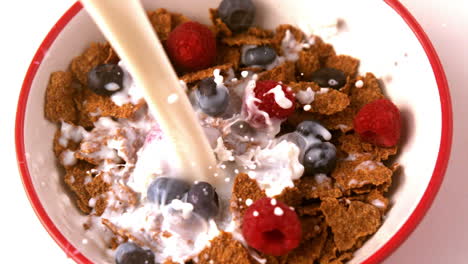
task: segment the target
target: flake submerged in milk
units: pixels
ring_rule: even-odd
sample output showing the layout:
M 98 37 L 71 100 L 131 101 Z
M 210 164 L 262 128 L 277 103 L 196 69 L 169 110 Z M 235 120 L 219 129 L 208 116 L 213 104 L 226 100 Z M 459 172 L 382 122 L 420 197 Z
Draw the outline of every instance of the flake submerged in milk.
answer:
M 303 48 L 302 44 L 298 43 L 294 36 L 291 32 L 290 30 L 287 30 L 283 39 L 281 43 L 281 47 L 285 57 L 287 61 L 297 61 L 299 58 L 299 53 L 302 49 Z
M 354 171 L 363 170 L 375 170 L 377 167 L 384 166 L 381 162 L 371 161 L 373 160 L 366 160 L 368 161 L 364 161 L 357 165 L 354 169 Z
M 60 138 L 58 140 L 59 144 L 63 147 L 67 147 L 69 140 L 71 140 L 76 143 L 80 142 L 88 133 L 83 127 L 79 126 L 75 126 L 68 123 L 62 121 L 61 126 Z
M 75 156 L 75 152 L 67 149 L 68 150 L 63 151 L 61 155 L 62 163 L 65 166 L 72 166 L 76 164 L 77 162 L 77 160 Z

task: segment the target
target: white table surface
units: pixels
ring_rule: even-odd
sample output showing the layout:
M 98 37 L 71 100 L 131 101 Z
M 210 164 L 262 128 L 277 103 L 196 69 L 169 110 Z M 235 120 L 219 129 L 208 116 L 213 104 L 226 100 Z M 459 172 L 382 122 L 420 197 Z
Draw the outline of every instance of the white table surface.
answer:
M 444 182 L 432 207 L 422 222 L 405 243 L 383 263 L 390 264 L 422 263 L 429 264 L 445 263 L 456 264 L 468 263 L 468 190 L 467 156 L 468 142 L 468 118 L 463 114 L 468 98 L 468 85 L 466 81 L 468 74 L 468 0 L 401 0 L 421 24 L 431 39 L 440 56 L 449 81 L 454 112 L 454 138 L 451 159 Z M 0 163 L 2 167 L 0 191 L 2 213 L 0 215 L 1 230 L 0 263 L 48 263 L 53 264 L 72 263 L 50 237 L 42 227 L 30 206 L 25 194 L 17 171 L 14 147 L 14 121 L 17 98 L 25 72 L 35 51 L 48 31 L 74 0 L 16 0 L 4 1 L 0 13 L 1 40 L 0 45 L 0 74 L 2 81 L 0 110 Z

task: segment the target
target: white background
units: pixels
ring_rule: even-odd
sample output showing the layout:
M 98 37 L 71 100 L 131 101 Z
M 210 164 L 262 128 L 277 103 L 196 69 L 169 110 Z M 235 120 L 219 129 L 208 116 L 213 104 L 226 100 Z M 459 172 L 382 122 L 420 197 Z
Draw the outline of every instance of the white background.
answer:
M 422 222 L 406 242 L 391 256 L 383 263 L 388 264 L 424 263 L 429 264 L 449 263 L 456 264 L 468 263 L 468 166 L 468 119 L 464 113 L 468 96 L 468 85 L 466 81 L 468 74 L 468 0 L 400 0 L 420 22 L 439 53 L 449 81 L 454 112 L 454 139 L 451 159 L 443 185 L 432 207 Z M 72 263 L 48 235 L 37 219 L 27 200 L 17 171 L 14 147 L 14 121 L 17 99 L 23 78 L 30 61 L 43 38 L 57 20 L 72 4 L 74 0 L 15 0 L 3 2 L 0 12 L 0 27 L 1 31 L 0 54 L 1 99 L 0 104 L 0 200 L 2 211 L 0 215 L 0 225 L 2 238 L 0 242 L 0 258 L 2 263 L 48 263 L 53 264 Z

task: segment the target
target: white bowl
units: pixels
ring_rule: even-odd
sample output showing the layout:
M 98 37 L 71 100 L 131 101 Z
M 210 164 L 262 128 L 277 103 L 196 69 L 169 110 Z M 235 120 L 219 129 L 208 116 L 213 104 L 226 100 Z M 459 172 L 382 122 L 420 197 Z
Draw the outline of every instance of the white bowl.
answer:
M 387 94 L 403 113 L 405 127 L 402 148 L 396 160 L 404 169 L 396 176 L 395 185 L 391 193 L 391 207 L 379 231 L 368 240 L 349 263 L 378 263 L 399 246 L 417 225 L 429 207 L 442 181 L 450 151 L 452 132 L 452 118 L 449 92 L 444 73 L 437 56 L 427 37 L 415 20 L 397 0 L 380 1 L 370 0 L 351 1 L 347 0 L 332 0 L 322 1 L 300 0 L 281 1 L 271 0 L 255 0 L 257 8 L 257 24 L 272 29 L 278 24 L 287 23 L 299 25 L 305 29 L 332 21 L 338 17 L 344 19 L 349 32 L 329 40 L 335 47 L 337 52 L 354 56 L 361 60 L 361 72 L 371 71 L 383 79 Z M 82 226 L 84 218 L 75 208 L 63 184 L 62 172 L 58 169 L 52 149 L 52 141 L 56 126 L 44 118 L 44 96 L 50 73 L 59 70 L 65 70 L 73 57 L 79 55 L 90 42 L 104 40 L 102 35 L 78 2 L 64 14 L 47 36 L 37 52 L 26 75 L 18 105 L 16 125 L 16 142 L 18 162 L 25 188 L 36 213 L 50 234 L 69 256 L 79 263 L 113 263 L 107 251 L 100 250 L 94 238 L 100 234 L 84 233 Z M 208 23 L 208 7 L 217 7 L 218 1 L 196 0 L 197 4 L 187 4 L 187 0 L 143 0 L 145 7 L 150 10 L 162 7 L 179 12 L 203 23 Z M 88 243 L 83 243 L 83 239 L 87 239 Z

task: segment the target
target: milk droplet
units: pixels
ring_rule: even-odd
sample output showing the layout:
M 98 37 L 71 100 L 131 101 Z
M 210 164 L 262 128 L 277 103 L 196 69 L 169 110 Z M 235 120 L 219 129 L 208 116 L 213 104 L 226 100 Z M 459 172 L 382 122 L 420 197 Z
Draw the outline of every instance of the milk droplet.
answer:
M 276 206 L 277 204 L 277 200 L 273 198 L 272 200 L 271 198 L 271 204 L 272 206 Z
M 117 83 L 113 82 L 109 83 L 107 83 L 104 87 L 106 90 L 111 91 L 116 91 L 120 89 L 120 87 Z
M 275 207 L 274 212 L 274 214 L 278 216 L 282 216 L 284 213 L 284 211 L 279 207 Z
M 172 104 L 176 102 L 179 98 L 177 94 L 172 94 L 168 96 L 167 100 L 169 104 Z
M 358 80 L 355 84 L 355 85 L 357 88 L 361 88 L 365 85 L 364 84 L 362 80 Z

